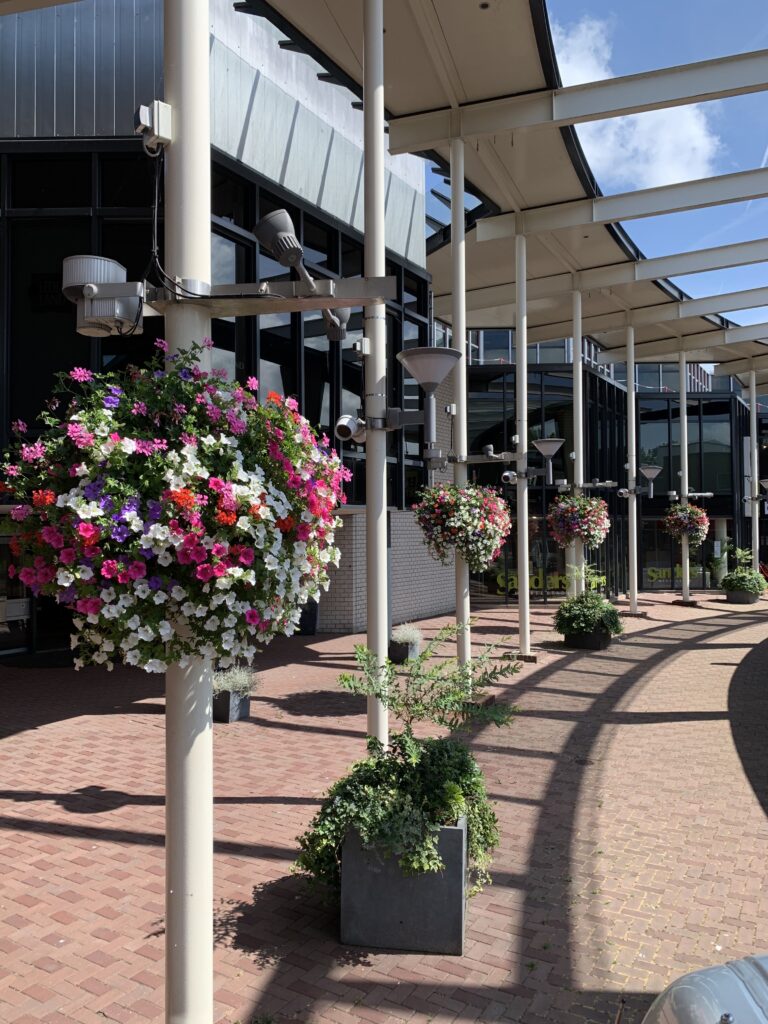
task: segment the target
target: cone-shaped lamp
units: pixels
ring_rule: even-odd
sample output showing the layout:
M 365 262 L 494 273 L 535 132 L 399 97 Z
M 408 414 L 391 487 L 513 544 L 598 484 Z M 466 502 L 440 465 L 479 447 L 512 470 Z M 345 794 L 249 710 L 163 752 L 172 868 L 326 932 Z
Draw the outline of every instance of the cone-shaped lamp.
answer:
M 402 351 L 397 354 L 397 359 L 417 382 L 424 391 L 428 393 L 434 392 L 437 388 L 448 376 L 462 356 L 461 352 L 455 349 L 439 347 L 418 347 Z

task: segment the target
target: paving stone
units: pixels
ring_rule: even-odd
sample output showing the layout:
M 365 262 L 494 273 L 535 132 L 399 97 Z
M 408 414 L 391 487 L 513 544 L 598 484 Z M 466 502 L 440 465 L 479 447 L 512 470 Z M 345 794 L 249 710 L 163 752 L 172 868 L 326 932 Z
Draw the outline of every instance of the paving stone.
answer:
M 741 613 L 710 597 L 687 609 L 660 595 L 640 600 L 647 618 L 625 618 L 625 635 L 605 652 L 566 652 L 552 630 L 552 605 L 531 608 L 536 660 L 500 686 L 497 695 L 521 709 L 511 728 L 479 730 L 470 737 L 499 817 L 502 840 L 493 864 L 494 885 L 469 904 L 466 956 L 453 958 L 343 949 L 334 916 L 289 873 L 297 842 L 325 790 L 364 750 L 365 701 L 337 690 L 339 671 L 352 668 L 355 637 L 280 638 L 263 655 L 249 719 L 214 729 L 215 771 L 216 1022 L 224 1024 L 272 1016 L 276 1023 L 383 1024 L 486 1020 L 586 1024 L 614 1019 L 622 994 L 626 1000 L 624 1024 L 638 1024 L 657 991 L 682 972 L 768 948 L 768 897 L 762 882 L 768 851 L 764 743 L 768 722 L 768 623 L 763 602 Z M 0 1021 L 89 1024 L 100 1021 L 161 1023 L 163 1016 L 164 746 L 161 679 L 123 668 L 112 673 L 3 668 L 0 661 L 0 907 L 4 933 L 0 939 Z M 475 643 L 515 635 L 515 608 L 491 607 L 478 614 Z M 423 623 L 428 636 L 448 620 Z

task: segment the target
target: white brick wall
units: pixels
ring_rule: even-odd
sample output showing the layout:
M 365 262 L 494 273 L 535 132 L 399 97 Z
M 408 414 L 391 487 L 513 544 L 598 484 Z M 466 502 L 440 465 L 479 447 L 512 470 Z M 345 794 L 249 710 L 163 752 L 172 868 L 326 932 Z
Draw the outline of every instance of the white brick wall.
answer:
M 454 564 L 443 566 L 429 555 L 413 512 L 408 509 L 390 511 L 391 554 L 390 565 L 391 611 L 393 624 L 452 612 L 455 608 Z M 343 528 L 337 533 L 337 543 L 342 553 L 339 568 L 330 570 L 331 584 L 328 593 L 321 597 L 317 628 L 321 632 L 364 632 L 367 624 L 365 511 L 361 508 L 342 510 Z M 437 424 L 438 444 L 446 455 L 450 447 L 450 419 L 444 413 L 445 405 L 453 401 L 453 383 L 450 377 L 437 392 Z M 436 480 L 452 479 L 451 467 L 434 475 Z

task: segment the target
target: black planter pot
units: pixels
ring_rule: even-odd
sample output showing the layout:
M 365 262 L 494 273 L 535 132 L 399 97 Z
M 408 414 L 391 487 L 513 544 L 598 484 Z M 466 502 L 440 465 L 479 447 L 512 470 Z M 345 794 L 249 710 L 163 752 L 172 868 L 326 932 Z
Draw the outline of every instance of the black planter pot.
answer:
M 726 591 L 726 596 L 727 602 L 737 604 L 746 605 L 750 605 L 758 602 L 762 595 L 747 591 Z
M 219 722 L 230 723 L 248 717 L 250 708 L 250 696 L 228 691 L 221 691 L 213 695 L 212 709 L 214 721 Z
M 565 646 L 577 649 L 586 650 L 602 650 L 607 648 L 611 642 L 611 634 L 607 631 L 602 630 L 588 633 L 569 634 L 565 634 L 563 642 Z
M 307 635 L 311 636 L 315 635 L 317 631 L 318 613 L 318 601 L 310 599 L 302 610 L 297 631 L 299 635 Z
M 403 875 L 396 856 L 384 857 L 375 850 L 364 849 L 356 832 L 349 833 L 342 847 L 340 932 L 342 944 L 366 947 L 459 955 L 463 955 L 466 899 L 467 860 L 466 819 L 462 817 L 456 825 L 443 827 L 438 836 L 438 849 L 445 866 L 443 872 L 428 872 L 412 876 Z
M 409 644 L 390 641 L 388 649 L 388 659 L 395 664 L 403 664 L 408 658 L 416 658 L 420 652 L 420 643 Z

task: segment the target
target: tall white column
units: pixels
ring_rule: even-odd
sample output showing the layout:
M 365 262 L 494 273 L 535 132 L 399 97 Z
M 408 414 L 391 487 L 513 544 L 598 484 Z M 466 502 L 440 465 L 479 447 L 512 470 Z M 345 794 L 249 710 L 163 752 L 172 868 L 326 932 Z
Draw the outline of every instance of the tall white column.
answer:
M 688 465 L 688 434 L 687 411 L 687 378 L 686 355 L 682 351 L 679 356 L 680 435 L 680 465 L 681 469 L 680 484 L 680 500 L 683 505 L 688 505 L 689 478 Z M 682 591 L 682 601 L 690 601 L 690 578 L 689 545 L 688 536 L 683 536 L 681 543 Z
M 628 476 L 628 560 L 630 612 L 637 613 L 638 609 L 637 508 L 637 496 L 634 492 L 637 484 L 637 450 L 635 384 L 635 340 L 634 327 L 626 327 L 627 404 L 627 454 Z
M 749 374 L 750 422 L 750 460 L 751 492 L 750 497 L 759 497 L 760 492 L 759 475 L 757 398 L 756 374 L 753 369 Z M 760 501 L 750 501 L 751 511 L 751 528 L 752 568 L 759 571 L 760 560 L 759 541 L 759 515 Z
M 584 429 L 582 324 L 582 296 L 580 291 L 572 291 L 573 373 L 573 424 L 574 446 L 574 495 L 581 495 L 584 482 Z M 585 586 L 585 558 L 583 541 L 577 540 L 574 544 L 574 568 L 576 576 L 573 587 L 575 594 L 583 593 Z
M 454 371 L 454 397 L 457 410 L 454 425 L 454 450 L 457 460 L 454 464 L 454 483 L 460 487 L 466 485 L 468 477 L 466 461 L 467 451 L 467 372 L 466 303 L 465 222 L 464 197 L 464 140 L 452 138 L 450 148 L 451 206 L 452 308 L 453 347 L 462 352 L 463 358 L 459 360 Z M 469 570 L 464 560 L 456 553 L 455 563 L 456 622 L 466 626 L 457 639 L 457 654 L 460 664 L 467 664 L 471 658 Z
M 365 276 L 385 276 L 384 107 L 384 47 L 383 0 L 365 0 L 364 13 L 364 200 L 365 226 L 364 249 Z M 376 653 L 378 664 L 383 666 L 388 650 L 387 592 L 388 587 L 387 539 L 386 433 L 379 429 L 368 429 L 366 446 L 367 617 L 367 646 Z M 365 318 L 365 333 L 370 342 L 370 353 L 365 359 L 365 418 L 383 419 L 386 415 L 386 314 L 384 304 L 367 307 Z M 382 703 L 374 698 L 368 698 L 367 733 L 385 743 L 388 739 L 388 714 Z
M 517 452 L 520 457 L 517 462 L 517 561 L 519 632 L 519 648 L 522 655 L 530 655 L 530 607 L 529 574 L 528 509 L 528 481 L 525 475 L 527 468 L 526 454 L 528 437 L 527 392 L 527 263 L 526 236 L 518 233 L 515 237 L 515 270 L 516 312 L 515 316 L 516 384 L 516 432 L 518 437 Z
M 166 1024 L 211 1024 L 213 1017 L 213 789 L 211 695 L 212 673 L 210 662 L 195 658 L 186 669 L 171 665 L 166 674 Z M 165 263 L 169 275 L 210 283 L 210 166 L 209 23 L 208 0 L 164 0 L 164 66 L 165 100 L 172 106 L 173 140 L 165 152 Z M 165 318 L 166 339 L 172 352 L 189 347 L 192 341 L 200 341 L 210 332 L 209 314 L 186 304 L 168 309 Z

